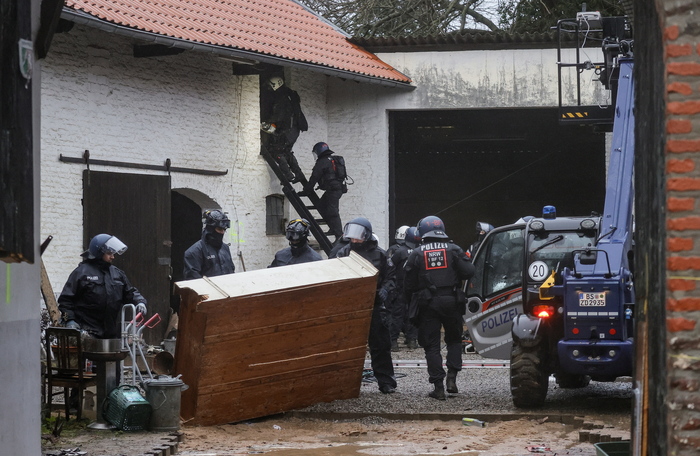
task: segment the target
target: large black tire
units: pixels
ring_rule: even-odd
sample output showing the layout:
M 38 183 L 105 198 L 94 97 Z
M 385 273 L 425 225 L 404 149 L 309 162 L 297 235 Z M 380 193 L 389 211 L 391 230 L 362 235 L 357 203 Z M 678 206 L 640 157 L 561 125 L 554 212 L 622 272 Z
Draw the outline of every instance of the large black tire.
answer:
M 559 387 L 567 389 L 572 389 L 583 388 L 587 386 L 590 382 L 591 378 L 586 375 L 562 374 L 556 374 L 555 376 Z
M 519 408 L 532 408 L 541 407 L 544 403 L 547 393 L 549 376 L 545 368 L 545 362 L 542 348 L 537 345 L 529 347 L 524 347 L 514 340 L 511 353 L 510 374 L 510 382 L 512 398 L 515 406 Z

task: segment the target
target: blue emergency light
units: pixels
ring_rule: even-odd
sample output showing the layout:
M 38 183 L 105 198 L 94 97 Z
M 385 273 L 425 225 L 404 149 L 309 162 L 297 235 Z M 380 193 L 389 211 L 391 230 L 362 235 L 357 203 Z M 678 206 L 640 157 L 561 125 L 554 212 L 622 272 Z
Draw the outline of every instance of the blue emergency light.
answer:
M 555 219 L 556 217 L 556 208 L 551 205 L 547 205 L 543 207 L 542 213 L 542 217 L 545 219 Z

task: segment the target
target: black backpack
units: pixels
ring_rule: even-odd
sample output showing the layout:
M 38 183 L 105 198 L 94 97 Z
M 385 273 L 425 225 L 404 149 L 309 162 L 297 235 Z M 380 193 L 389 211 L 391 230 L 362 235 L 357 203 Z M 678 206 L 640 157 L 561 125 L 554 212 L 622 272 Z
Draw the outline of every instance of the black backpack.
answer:
M 349 176 L 348 177 L 344 158 L 338 155 L 332 155 L 331 158 L 332 165 L 337 179 L 341 182 L 342 188 L 343 193 L 347 193 L 347 188 Z

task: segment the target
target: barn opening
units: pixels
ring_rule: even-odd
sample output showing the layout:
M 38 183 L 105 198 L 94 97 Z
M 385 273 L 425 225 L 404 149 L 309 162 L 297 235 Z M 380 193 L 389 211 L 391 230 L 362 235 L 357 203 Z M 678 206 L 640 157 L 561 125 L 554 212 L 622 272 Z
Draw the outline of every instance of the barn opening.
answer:
M 528 108 L 410 111 L 390 111 L 390 234 L 400 225 L 414 225 L 425 215 L 438 215 L 445 223 L 447 232 L 454 241 L 466 249 L 475 239 L 475 225 L 478 220 L 496 226 L 513 223 L 521 217 L 528 215 L 539 216 L 544 205 L 555 205 L 559 216 L 588 214 L 593 211 L 602 212 L 605 194 L 605 132 L 590 126 L 559 125 L 557 108 Z

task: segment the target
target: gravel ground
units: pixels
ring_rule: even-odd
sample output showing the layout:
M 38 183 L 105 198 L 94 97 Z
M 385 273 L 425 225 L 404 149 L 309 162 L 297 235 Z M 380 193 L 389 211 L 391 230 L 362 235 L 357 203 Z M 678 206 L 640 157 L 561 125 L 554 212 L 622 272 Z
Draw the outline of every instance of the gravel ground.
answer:
M 512 433 L 530 423 L 564 423 L 572 431 L 585 420 L 604 423 L 610 428 L 623 433 L 630 428 L 633 392 L 631 382 L 600 383 L 592 382 L 588 387 L 575 390 L 559 389 L 551 378 L 546 404 L 539 409 L 523 411 L 515 408 L 510 397 L 508 367 L 481 368 L 465 367 L 456 379 L 460 393 L 449 395 L 445 402 L 429 398 L 428 393 L 433 389 L 429 383 L 422 349 L 410 350 L 402 346 L 399 352 L 393 353 L 398 386 L 395 394 L 381 394 L 371 376 L 362 382 L 359 398 L 317 404 L 273 418 L 285 427 L 295 426 L 302 420 L 319 429 L 331 424 L 351 421 L 362 426 L 382 425 L 387 420 L 406 420 L 402 431 L 397 431 L 398 435 L 406 435 L 412 424 L 425 420 L 459 423 L 463 417 L 477 418 L 491 424 L 493 432 L 509 421 L 502 432 Z M 43 455 L 64 455 L 83 454 L 87 456 L 137 456 L 148 454 L 165 440 L 172 439 L 167 432 L 136 432 L 84 431 L 63 436 L 59 442 L 44 441 Z M 209 428 L 182 428 L 187 438 L 192 438 L 197 442 L 214 442 L 216 434 L 227 426 L 216 426 Z M 488 363 L 477 354 L 464 354 L 465 363 Z M 258 439 L 266 441 L 273 437 L 262 433 Z M 568 440 L 574 446 L 577 442 L 577 433 Z M 588 451 L 580 454 L 593 454 L 592 446 L 588 444 Z M 70 453 L 66 449 L 76 449 L 80 452 Z M 260 424 L 264 428 L 269 428 L 268 424 Z M 420 365 L 408 368 L 407 364 Z M 417 432 L 416 439 L 423 438 Z M 507 451 L 499 454 L 515 454 Z M 302 424 L 297 432 L 302 433 Z M 503 364 L 499 361 L 492 364 Z
M 514 407 L 511 399 L 508 368 L 500 367 L 479 368 L 465 367 L 457 377 L 458 394 L 448 395 L 448 401 L 438 401 L 427 396 L 433 387 L 429 382 L 422 349 L 409 350 L 401 345 L 399 352 L 392 353 L 395 364 L 405 364 L 398 361 L 411 360 L 421 362 L 421 367 L 396 367 L 397 385 L 396 393 L 388 395 L 379 393 L 376 382 L 363 382 L 359 398 L 316 404 L 301 411 L 308 413 L 368 414 L 373 413 L 385 415 L 396 414 L 460 414 L 497 415 L 501 414 L 517 416 L 524 415 L 593 415 L 618 414 L 622 409 L 631 412 L 633 394 L 631 380 L 609 383 L 592 382 L 588 387 L 580 389 L 560 389 L 551 377 L 547 399 L 543 408 L 526 411 Z M 476 354 L 463 354 L 464 363 L 486 363 L 489 361 Z M 491 360 L 498 365 L 503 360 Z

